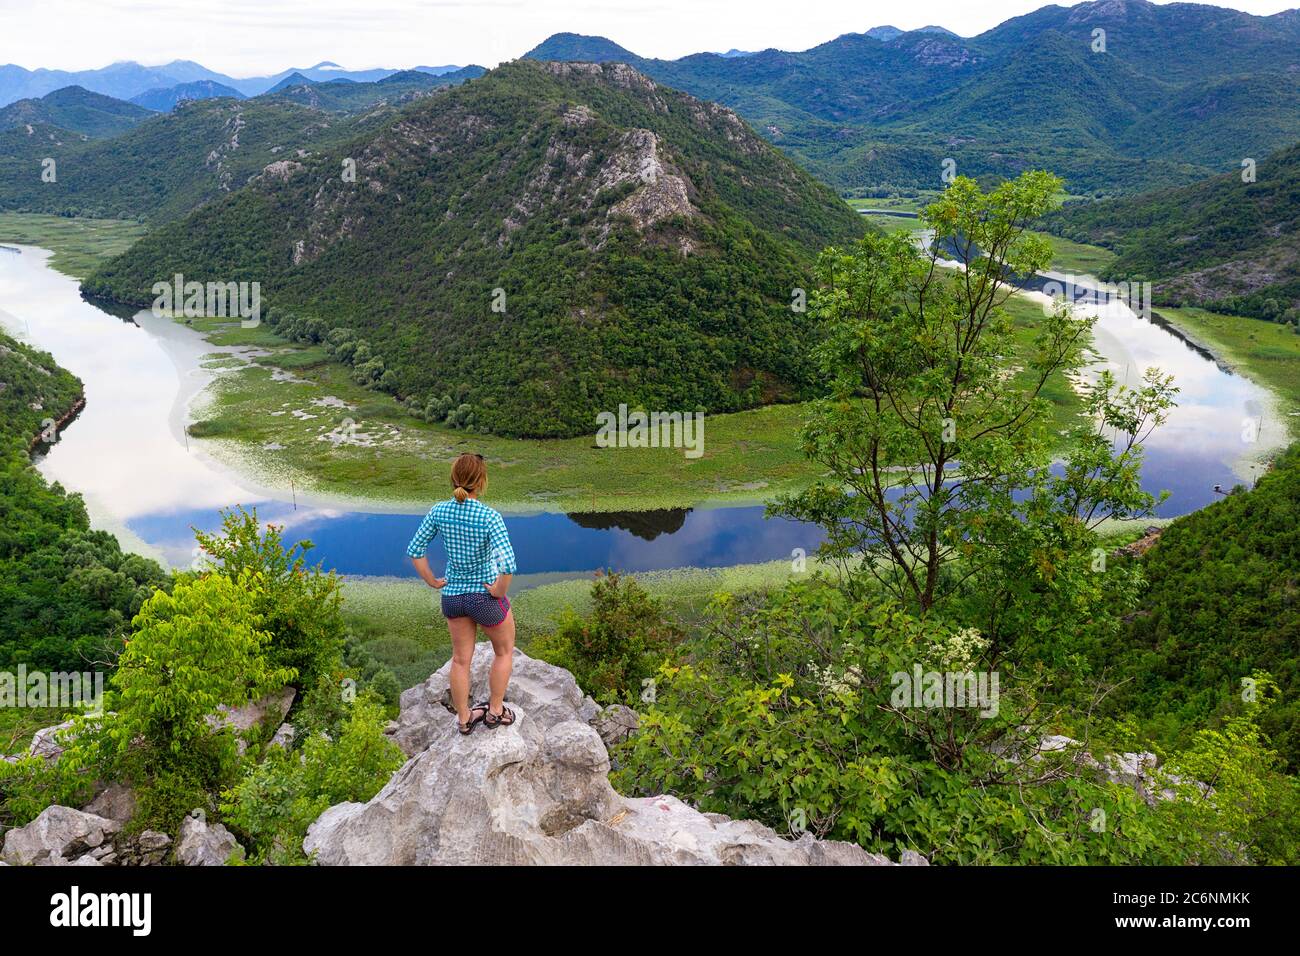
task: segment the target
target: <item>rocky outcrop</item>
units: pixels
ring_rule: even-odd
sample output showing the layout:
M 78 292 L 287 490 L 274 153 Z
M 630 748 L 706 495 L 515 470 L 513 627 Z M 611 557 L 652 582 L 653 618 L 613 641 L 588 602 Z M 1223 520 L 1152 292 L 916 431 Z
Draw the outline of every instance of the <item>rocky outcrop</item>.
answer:
M 1142 537 L 1131 543 L 1117 549 L 1115 553 L 1117 556 L 1140 557 L 1157 544 L 1162 534 L 1164 529 L 1158 526 L 1150 526 L 1144 529 Z
M 6 762 L 13 763 L 28 757 L 40 757 L 48 761 L 58 760 L 65 748 L 64 732 L 73 726 L 73 722 L 68 721 L 55 725 L 37 730 L 33 736 L 32 743 L 24 753 L 0 756 Z
M 627 740 L 639 729 L 639 715 L 629 707 L 616 704 L 605 708 L 590 721 L 607 748 Z
M 182 822 L 179 841 L 176 848 L 176 861 L 187 866 L 224 866 L 233 856 L 239 860 L 245 859 L 245 852 L 231 833 L 221 824 L 209 824 L 197 811 Z
M 168 862 L 173 841 L 167 834 L 152 830 L 146 830 L 135 836 L 119 838 L 114 844 L 114 859 L 104 857 L 100 862 L 105 863 L 111 862 L 120 866 L 157 866 Z
M 448 666 L 402 695 L 400 716 L 390 734 L 411 758 L 370 802 L 331 806 L 310 828 L 303 848 L 323 865 L 548 864 L 639 865 L 683 864 L 888 865 L 889 860 L 847 843 L 818 840 L 806 833 L 794 842 L 755 822 L 702 813 L 672 796 L 631 799 L 620 796 L 608 783 L 609 755 L 592 721 L 600 712 L 567 672 L 516 651 L 509 700 L 518 717 L 514 725 L 459 735 L 447 710 Z M 472 662 L 472 698 L 485 698 L 492 648 L 480 643 Z
M 56 805 L 47 808 L 34 820 L 25 826 L 7 831 L 1 856 L 10 865 L 61 865 L 104 844 L 106 837 L 120 830 L 122 825 L 114 820 L 66 807 Z
M 213 729 L 231 728 L 238 736 L 255 726 L 281 725 L 296 699 L 296 689 L 291 686 L 286 686 L 255 701 L 237 708 L 232 708 L 222 705 L 216 714 L 210 715 L 205 719 Z M 241 755 L 245 752 L 246 744 L 241 735 L 237 749 Z
M 243 860 L 246 852 L 224 826 L 207 824 L 199 810 L 183 821 L 178 844 L 167 833 L 151 830 L 128 834 L 121 821 L 89 812 L 56 805 L 48 808 L 30 824 L 7 832 L 0 857 L 5 865 L 88 866 L 159 866 L 176 862 L 192 866 L 220 866 L 232 859 Z M 128 804 L 120 792 L 108 805 L 120 810 Z M 131 810 L 134 811 L 134 796 L 123 788 Z
M 82 808 L 84 812 L 90 813 L 122 823 L 129 821 L 135 813 L 137 803 L 134 791 L 129 787 L 120 783 L 110 783 L 88 804 Z
M 1101 760 L 1093 756 L 1080 741 L 1061 735 L 1043 737 L 1032 759 L 1038 759 L 1044 754 L 1065 752 L 1078 766 L 1087 768 L 1110 782 L 1132 788 L 1148 805 L 1154 805 L 1156 801 L 1174 799 L 1176 795 L 1165 783 L 1183 783 L 1182 779 L 1172 774 L 1158 774 L 1159 760 L 1156 754 L 1149 752 L 1122 752 L 1105 755 Z M 1212 792 L 1208 787 L 1198 784 L 1203 792 Z

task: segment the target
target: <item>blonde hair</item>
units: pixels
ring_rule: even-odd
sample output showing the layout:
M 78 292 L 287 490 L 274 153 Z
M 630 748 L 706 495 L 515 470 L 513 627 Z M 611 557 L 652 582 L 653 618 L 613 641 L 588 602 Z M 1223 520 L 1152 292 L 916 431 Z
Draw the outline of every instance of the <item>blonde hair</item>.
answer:
M 464 503 L 470 495 L 480 493 L 487 487 L 487 474 L 484 460 L 481 455 L 466 453 L 457 457 L 452 466 L 450 479 L 453 489 L 453 496 L 458 503 Z

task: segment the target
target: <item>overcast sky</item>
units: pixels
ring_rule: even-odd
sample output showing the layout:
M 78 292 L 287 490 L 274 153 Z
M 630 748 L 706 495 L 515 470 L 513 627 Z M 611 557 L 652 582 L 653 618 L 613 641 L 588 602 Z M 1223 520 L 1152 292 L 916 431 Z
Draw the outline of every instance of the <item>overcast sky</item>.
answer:
M 153 65 L 184 58 L 236 77 L 268 74 L 329 59 L 349 69 L 478 63 L 489 67 L 520 55 L 555 31 L 605 35 L 640 55 L 673 58 L 694 52 L 774 48 L 801 50 L 841 35 L 888 23 L 906 29 L 937 23 L 967 37 L 1046 4 L 1040 0 L 837 0 L 201 0 L 0 0 L 0 61 L 32 68 L 87 69 L 126 59 Z M 1232 0 L 1218 5 L 1269 15 L 1296 5 L 1298 0 Z

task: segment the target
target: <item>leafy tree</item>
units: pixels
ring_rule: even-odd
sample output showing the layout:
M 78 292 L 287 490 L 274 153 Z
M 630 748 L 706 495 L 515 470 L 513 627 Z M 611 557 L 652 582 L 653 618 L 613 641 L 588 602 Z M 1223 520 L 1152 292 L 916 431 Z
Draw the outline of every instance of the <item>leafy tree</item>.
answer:
M 879 588 L 923 619 L 935 611 L 980 627 L 997 654 L 1026 630 L 1039 632 L 1049 606 L 1057 634 L 1113 601 L 1123 577 L 1092 574 L 1098 525 L 1106 519 L 1146 515 L 1155 501 L 1139 487 L 1141 441 L 1172 404 L 1172 381 L 1152 369 L 1140 389 L 1119 388 L 1105 375 L 1091 388 L 1086 401 L 1091 420 L 1075 428 L 1064 467 L 1053 470 L 1044 387 L 1051 377 L 1078 372 L 1091 323 L 1060 304 L 1046 312 L 1032 346 L 1018 345 L 1003 303 L 1015 292 L 1009 277 L 1043 270 L 1050 263 L 1050 246 L 1025 228 L 1048 207 L 1061 182 L 1047 173 L 1030 172 L 985 194 L 974 181 L 959 177 L 923 215 L 935 243 L 921 251 L 904 235 L 865 237 L 855 251 L 826 250 L 820 261 L 813 310 L 826 327 L 827 339 L 816 355 L 830 394 L 814 404 L 803 433 L 804 450 L 830 474 L 805 492 L 781 499 L 774 511 L 821 525 L 828 535 L 822 554 L 854 568 L 859 588 Z M 966 269 L 944 269 L 939 262 L 943 248 L 955 248 Z M 1028 384 L 1018 384 L 1008 370 L 1028 370 Z
M 101 712 L 77 716 L 64 736 L 65 750 L 58 761 L 29 760 L 20 764 L 6 786 L 6 811 L 19 821 L 53 803 L 79 805 L 87 800 L 97 780 L 125 780 L 135 787 L 140 803 L 132 826 L 174 830 L 184 815 L 196 807 L 211 808 L 212 794 L 235 779 L 238 766 L 237 743 L 231 730 L 217 718 L 221 707 L 239 707 L 284 685 L 295 676 L 292 669 L 276 667 L 265 658 L 270 639 L 255 609 L 259 581 L 251 574 L 234 581 L 217 573 L 178 582 L 172 592 L 156 591 L 132 622 L 133 632 L 110 683 Z
M 320 674 L 339 668 L 346 628 L 341 615 L 341 594 L 339 578 L 334 572 L 323 572 L 320 565 L 309 567 L 305 557 L 313 545 L 307 540 L 285 548 L 281 527 L 259 524 L 256 512 L 239 508 L 223 512 L 221 532 L 212 534 L 196 530 L 196 538 L 202 551 L 217 562 L 216 572 L 234 582 L 248 575 L 255 576 L 259 586 L 254 594 L 255 608 L 265 630 L 271 635 L 268 656 L 276 666 L 294 669 L 299 686 L 310 687 Z
M 1228 717 L 1220 727 L 1198 730 L 1190 747 L 1174 756 L 1159 773 L 1160 781 L 1175 798 L 1167 805 L 1179 831 L 1195 840 L 1195 862 L 1203 865 L 1246 864 L 1296 865 L 1300 860 L 1296 826 L 1300 818 L 1300 782 L 1279 772 L 1282 762 L 1260 731 L 1259 717 L 1279 699 L 1278 687 L 1266 673 L 1257 672 L 1254 676 L 1256 694 L 1249 695 L 1238 713 Z

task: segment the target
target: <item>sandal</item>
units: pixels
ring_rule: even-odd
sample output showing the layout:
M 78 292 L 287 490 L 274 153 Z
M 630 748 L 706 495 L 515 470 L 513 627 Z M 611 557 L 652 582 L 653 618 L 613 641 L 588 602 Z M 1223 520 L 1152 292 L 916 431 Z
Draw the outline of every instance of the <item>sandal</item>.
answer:
M 486 726 L 490 729 L 494 729 L 499 726 L 507 726 L 513 724 L 515 720 L 515 714 L 509 707 L 503 704 L 502 713 L 497 715 L 491 713 L 490 708 L 486 713 L 483 719 Z
M 466 735 L 470 734 L 478 723 L 485 721 L 489 711 L 489 707 L 487 702 L 481 702 L 470 707 L 471 714 L 471 718 L 468 722 L 464 723 L 457 721 L 458 732 L 462 735 Z M 483 712 L 478 716 L 474 715 L 480 711 Z

